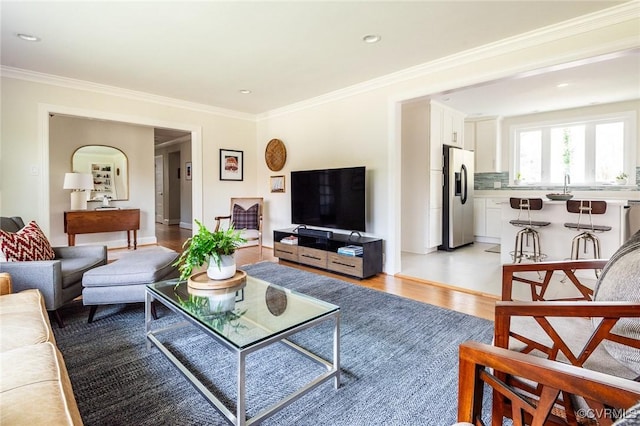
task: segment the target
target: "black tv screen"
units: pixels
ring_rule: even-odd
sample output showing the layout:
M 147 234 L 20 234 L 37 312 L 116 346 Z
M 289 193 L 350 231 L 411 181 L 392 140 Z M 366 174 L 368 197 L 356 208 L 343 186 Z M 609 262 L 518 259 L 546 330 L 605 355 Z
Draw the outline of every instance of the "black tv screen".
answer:
M 360 167 L 299 171 L 291 171 L 291 215 L 293 224 L 323 227 L 365 232 L 365 166 Z

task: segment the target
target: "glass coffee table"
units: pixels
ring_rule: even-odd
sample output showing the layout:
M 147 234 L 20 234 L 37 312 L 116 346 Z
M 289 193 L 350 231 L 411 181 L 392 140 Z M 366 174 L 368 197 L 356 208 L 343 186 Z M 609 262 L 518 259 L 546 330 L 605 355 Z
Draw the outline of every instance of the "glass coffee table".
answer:
M 239 286 L 217 290 L 200 290 L 189 287 L 186 281 L 170 280 L 146 285 L 145 328 L 148 349 L 154 344 L 210 403 L 234 425 L 246 425 L 258 423 L 330 379 L 334 379 L 334 388 L 338 388 L 340 384 L 340 311 L 339 307 L 247 275 L 245 282 Z M 246 355 L 280 341 L 298 353 L 325 367 L 322 374 L 271 406 L 264 409 L 251 418 L 247 418 L 246 395 Z M 171 351 L 157 336 L 164 332 L 188 325 L 193 325 L 235 355 L 237 363 L 237 402 L 235 414 L 198 379 Z M 326 321 L 333 321 L 333 360 L 329 361 L 290 341 L 288 337 L 304 329 L 316 326 Z M 162 328 L 155 328 L 151 313 L 153 300 L 159 302 L 180 316 L 180 322 Z

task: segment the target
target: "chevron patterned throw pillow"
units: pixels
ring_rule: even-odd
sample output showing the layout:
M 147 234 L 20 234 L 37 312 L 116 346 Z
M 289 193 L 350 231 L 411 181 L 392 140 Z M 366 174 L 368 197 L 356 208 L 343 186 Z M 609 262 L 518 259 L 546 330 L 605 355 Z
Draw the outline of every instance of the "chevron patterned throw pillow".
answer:
M 23 261 L 50 260 L 54 259 L 55 254 L 48 240 L 34 220 L 15 233 L 0 230 L 0 249 L 8 261 Z

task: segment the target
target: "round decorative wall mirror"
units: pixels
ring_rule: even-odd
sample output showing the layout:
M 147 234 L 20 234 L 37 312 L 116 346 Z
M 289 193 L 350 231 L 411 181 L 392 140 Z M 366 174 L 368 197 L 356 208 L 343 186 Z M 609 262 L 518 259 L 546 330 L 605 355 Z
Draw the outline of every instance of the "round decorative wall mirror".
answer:
M 106 195 L 111 200 L 129 200 L 128 167 L 128 160 L 125 154 L 120 150 L 114 147 L 98 145 L 87 145 L 79 148 L 73 153 L 72 160 L 72 168 L 73 172 L 84 173 L 91 173 L 93 177 L 94 189 L 90 195 L 89 200 L 93 200 L 102 201 Z

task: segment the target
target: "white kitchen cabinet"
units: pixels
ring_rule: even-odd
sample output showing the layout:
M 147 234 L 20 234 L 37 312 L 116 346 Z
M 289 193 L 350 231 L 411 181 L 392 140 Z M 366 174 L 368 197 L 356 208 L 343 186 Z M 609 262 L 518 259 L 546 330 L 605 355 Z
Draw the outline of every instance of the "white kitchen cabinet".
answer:
M 490 238 L 495 238 L 500 239 L 501 235 L 502 224 L 501 215 L 501 207 L 499 206 L 496 208 L 490 208 L 488 203 L 486 210 L 486 236 Z
M 430 127 L 429 131 L 430 137 L 429 136 L 430 150 L 430 170 L 443 169 L 442 159 L 443 155 L 442 150 L 442 127 L 444 108 L 437 103 L 431 102 L 430 105 Z
M 442 244 L 442 216 L 443 212 L 442 181 L 442 170 L 432 170 L 430 173 L 430 192 L 429 197 L 430 201 L 429 216 L 429 248 L 433 248 Z
M 433 101 L 431 101 L 431 142 L 438 141 L 442 144 L 464 148 L 464 124 L 465 114 Z
M 463 149 L 474 151 L 475 149 L 475 137 L 476 139 L 475 130 L 475 122 L 465 121 L 464 124 L 464 144 Z
M 456 147 L 464 148 L 464 124 L 465 114 L 454 110 L 448 109 L 445 113 L 445 120 L 451 121 L 451 128 L 450 133 L 445 133 L 444 137 L 449 137 L 451 142 L 449 144 Z
M 478 237 L 478 236 L 482 237 L 486 236 L 486 214 L 485 210 L 486 202 L 485 198 L 474 198 L 473 202 L 474 204 L 474 236 Z
M 501 118 L 493 118 L 482 120 L 468 121 L 467 124 L 473 124 L 474 130 L 474 142 L 476 157 L 475 164 L 476 168 L 475 173 L 488 172 L 497 172 L 501 171 Z
M 490 198 L 476 197 L 474 200 L 474 230 L 475 240 L 479 242 L 496 243 L 500 243 L 502 228 L 502 205 L 508 200 L 501 198 Z
M 430 134 L 429 141 L 430 163 L 430 170 L 438 170 L 442 171 L 443 166 L 442 133 L 442 129 L 441 125 L 443 117 L 443 109 L 439 106 L 432 103 L 430 109 Z

